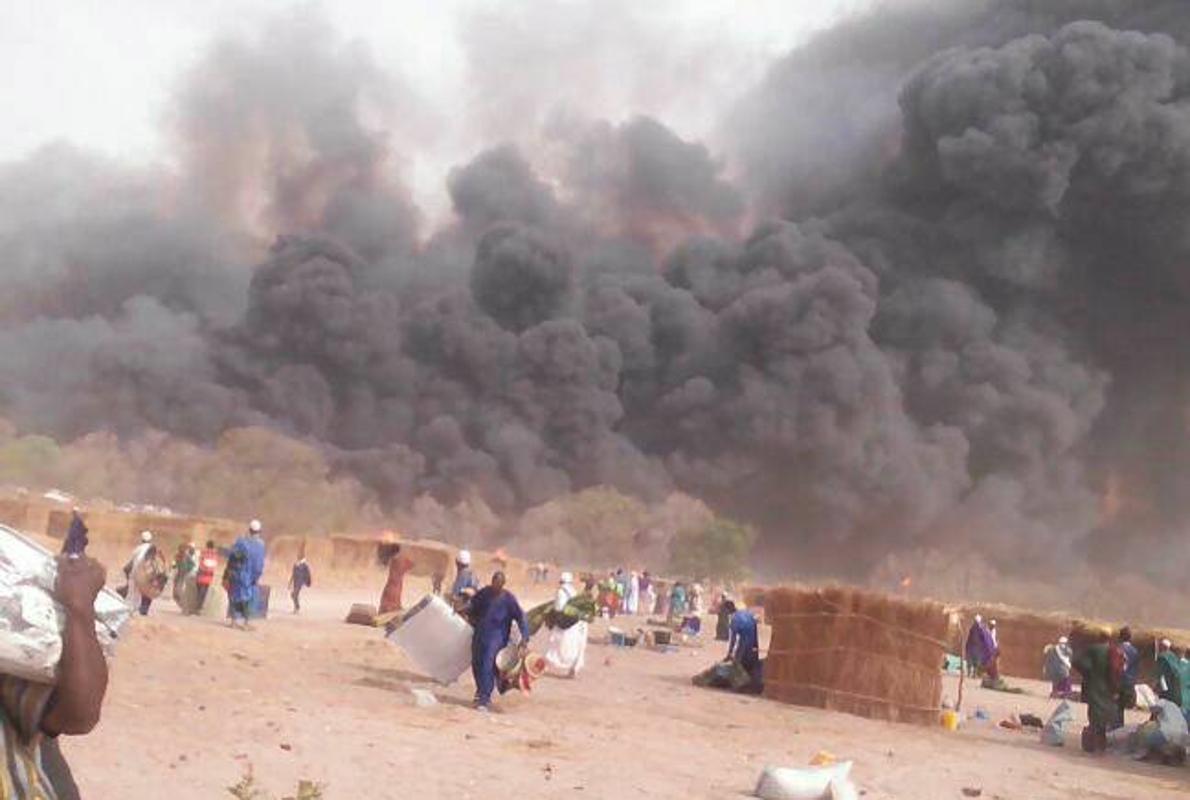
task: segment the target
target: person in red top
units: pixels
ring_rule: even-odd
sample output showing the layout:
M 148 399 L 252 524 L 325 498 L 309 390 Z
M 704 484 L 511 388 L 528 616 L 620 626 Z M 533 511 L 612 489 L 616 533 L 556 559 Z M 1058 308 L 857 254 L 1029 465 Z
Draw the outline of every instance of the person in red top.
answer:
M 200 558 L 196 577 L 197 597 L 197 610 L 201 611 L 208 591 L 214 579 L 218 564 L 218 553 L 214 541 L 208 540 Z
M 400 544 L 394 544 L 392 548 L 388 563 L 389 569 L 388 577 L 380 599 L 379 613 L 382 614 L 402 609 L 402 597 L 404 576 L 413 568 L 413 562 L 400 554 Z

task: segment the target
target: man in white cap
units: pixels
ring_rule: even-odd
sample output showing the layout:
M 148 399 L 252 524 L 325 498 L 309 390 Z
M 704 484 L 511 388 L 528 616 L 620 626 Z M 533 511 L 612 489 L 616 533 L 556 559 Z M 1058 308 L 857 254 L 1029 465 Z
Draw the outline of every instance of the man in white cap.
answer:
M 147 615 L 153 599 L 142 592 L 143 581 L 147 578 L 144 574 L 146 562 L 150 560 L 155 553 L 152 533 L 145 529 L 140 536 L 141 541 L 134 550 L 124 569 L 127 580 L 127 588 L 126 601 L 128 605 L 134 612 L 138 611 L 142 615 Z
M 461 549 L 456 556 L 456 564 L 457 574 L 450 591 L 449 599 L 455 609 L 461 613 L 469 604 L 472 598 L 480 589 L 480 585 L 471 568 L 471 554 L 467 549 Z
M 563 572 L 560 576 L 549 626 L 551 629 L 545 658 L 551 669 L 568 677 L 574 678 L 584 665 L 589 628 L 587 621 L 580 618 L 576 620 L 566 618 L 563 614 L 568 605 L 577 595 L 578 591 L 574 584 L 572 572 Z
M 227 568 L 227 583 L 229 599 L 229 610 L 230 626 L 242 625 L 245 630 L 249 628 L 248 620 L 255 614 L 258 600 L 258 584 L 265 567 L 265 545 L 261 535 L 263 527 L 259 520 L 253 519 L 249 524 L 249 533 L 237 539 L 229 554 Z

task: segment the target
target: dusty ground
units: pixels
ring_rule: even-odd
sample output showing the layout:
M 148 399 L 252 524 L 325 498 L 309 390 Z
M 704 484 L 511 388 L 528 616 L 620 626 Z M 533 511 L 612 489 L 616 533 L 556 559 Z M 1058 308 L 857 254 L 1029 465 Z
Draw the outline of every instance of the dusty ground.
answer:
M 968 693 L 967 707 L 988 709 L 993 724 L 970 724 L 958 733 L 878 722 L 693 688 L 689 676 L 722 654 L 720 642 L 670 655 L 591 643 L 587 669 L 577 680 L 545 679 L 531 698 L 513 695 L 502 700 L 501 713 L 483 715 L 470 711 L 471 679 L 449 688 L 433 687 L 440 703 L 432 708 L 415 707 L 409 687 L 426 685 L 406 659 L 375 630 L 341 623 L 351 601 L 373 602 L 380 586 L 365 591 L 312 591 L 302 616 L 281 612 L 248 634 L 206 620 L 180 617 L 167 601 L 134 626 L 115 662 L 102 724 L 92 735 L 63 744 L 87 799 L 219 799 L 249 765 L 270 795 L 292 794 L 299 777 L 324 782 L 328 799 L 403 798 L 735 798 L 747 796 L 764 764 L 803 765 L 822 748 L 855 761 L 853 776 L 868 798 L 960 798 L 964 787 L 981 789 L 983 798 L 1179 798 L 1190 792 L 1190 771 L 1085 756 L 1075 748 L 1045 749 L 1033 735 L 999 730 L 993 722 L 1014 709 L 1046 716 L 1052 704 L 1038 696 L 1015 697 L 976 689 Z

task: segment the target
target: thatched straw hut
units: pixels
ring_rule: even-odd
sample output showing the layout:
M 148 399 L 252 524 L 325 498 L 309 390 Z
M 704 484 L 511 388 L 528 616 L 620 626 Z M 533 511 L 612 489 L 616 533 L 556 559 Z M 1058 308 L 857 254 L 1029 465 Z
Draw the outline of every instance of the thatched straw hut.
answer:
M 428 541 L 406 541 L 401 543 L 401 555 L 408 558 L 414 563 L 410 574 L 420 577 L 432 577 L 436 574 L 440 574 L 449 580 L 454 574 L 454 560 L 457 550 L 451 546 Z
M 750 608 L 759 608 L 765 606 L 766 598 L 769 590 L 768 587 L 753 585 L 743 585 L 738 588 L 736 593 L 740 601 L 746 606 Z
M 942 684 L 940 667 L 947 649 L 951 618 L 941 604 L 909 600 L 843 587 L 815 589 L 779 588 L 767 592 L 765 610 L 773 634 L 765 667 L 765 696 L 785 702 L 842 711 L 870 718 L 934 725 L 939 720 Z

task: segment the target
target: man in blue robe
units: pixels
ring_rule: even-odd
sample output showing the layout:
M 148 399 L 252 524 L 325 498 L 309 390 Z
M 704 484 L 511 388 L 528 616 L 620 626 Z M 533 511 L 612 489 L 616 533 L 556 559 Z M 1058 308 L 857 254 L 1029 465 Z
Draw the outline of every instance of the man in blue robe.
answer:
M 242 621 L 242 626 L 247 629 L 249 619 L 253 613 L 257 596 L 257 587 L 265 565 L 265 546 L 262 536 L 262 526 L 259 520 L 251 520 L 248 534 L 237 539 L 229 554 L 228 575 L 229 615 L 233 626 Z
M 529 639 L 529 628 L 526 616 L 514 595 L 505 589 L 505 574 L 499 571 L 494 574 L 490 585 L 482 589 L 472 598 L 467 612 L 474 629 L 472 644 L 472 669 L 477 688 L 474 704 L 477 709 L 485 710 L 490 707 L 492 693 L 497 681 L 497 654 L 509 644 L 513 622 L 519 627 L 521 636 L 521 649 L 525 648 Z

